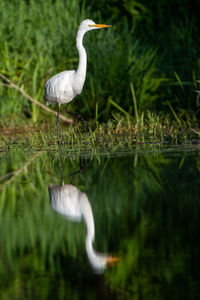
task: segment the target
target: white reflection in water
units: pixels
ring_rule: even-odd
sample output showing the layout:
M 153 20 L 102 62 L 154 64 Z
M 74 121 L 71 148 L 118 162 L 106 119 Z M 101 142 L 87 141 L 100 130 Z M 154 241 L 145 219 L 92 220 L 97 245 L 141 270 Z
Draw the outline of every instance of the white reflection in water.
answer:
M 89 201 L 87 195 L 79 190 L 78 188 L 71 184 L 64 184 L 64 182 L 62 186 L 55 186 L 51 184 L 49 188 L 50 202 L 53 209 L 59 213 L 64 215 L 68 219 L 72 221 L 80 221 L 83 219 L 86 224 L 87 229 L 86 242 L 86 251 L 90 262 L 94 270 L 98 273 L 102 273 L 105 269 L 107 265 L 112 265 L 116 263 L 119 259 L 119 258 L 97 252 L 93 247 L 93 243 L 95 235 L 94 219 L 91 206 Z

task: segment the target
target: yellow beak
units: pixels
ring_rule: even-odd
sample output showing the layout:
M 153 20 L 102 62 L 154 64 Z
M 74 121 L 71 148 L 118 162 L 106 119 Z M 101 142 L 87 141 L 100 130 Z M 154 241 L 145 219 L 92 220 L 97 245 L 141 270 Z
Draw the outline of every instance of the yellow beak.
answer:
M 112 25 L 98 24 L 93 24 L 88 26 L 91 27 L 102 28 L 111 27 Z

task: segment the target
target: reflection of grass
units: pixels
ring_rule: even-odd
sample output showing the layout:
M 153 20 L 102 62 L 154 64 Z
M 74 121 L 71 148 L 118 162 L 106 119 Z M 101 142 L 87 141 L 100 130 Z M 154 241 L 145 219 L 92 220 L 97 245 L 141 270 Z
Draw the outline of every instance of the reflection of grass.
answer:
M 186 284 L 191 282 L 184 275 L 185 267 L 190 266 L 189 257 L 192 252 L 195 256 L 197 269 L 188 270 L 190 278 L 195 275 L 198 270 L 199 218 L 198 212 L 199 194 L 199 157 L 195 151 L 177 157 L 177 153 L 163 153 L 159 152 L 147 153 L 147 149 L 156 145 L 137 146 L 144 149 L 145 155 L 137 155 L 137 148 L 134 155 L 120 158 L 103 157 L 89 161 L 84 173 L 73 176 L 73 183 L 86 193 L 91 204 L 95 221 L 95 244 L 100 251 L 110 251 L 119 255 L 121 259 L 118 265 L 112 269 L 107 269 L 105 275 L 107 285 L 118 294 L 125 298 L 134 294 L 137 300 L 141 295 L 151 299 L 164 299 L 158 296 L 171 289 L 181 291 L 178 283 L 182 282 L 182 273 Z M 47 295 L 58 294 L 61 290 L 65 296 L 69 290 L 80 292 L 81 287 L 77 285 L 77 280 L 81 280 L 81 285 L 86 289 L 95 290 L 85 254 L 85 238 L 86 230 L 83 223 L 73 223 L 52 211 L 49 201 L 48 190 L 49 182 L 60 185 L 58 151 L 44 152 L 29 163 L 32 155 L 29 151 L 13 151 L 1 154 L 0 181 L 6 182 L 5 174 L 12 176 L 18 170 L 22 170 L 14 180 L 5 185 L 0 193 L 0 291 L 7 295 L 20 295 L 20 299 L 31 299 L 32 286 L 36 286 L 41 299 L 48 299 Z M 61 159 L 65 181 L 68 184 L 68 175 L 79 168 L 79 160 L 69 160 L 65 148 L 61 148 Z M 199 282 L 195 281 L 196 289 L 199 289 Z
M 7 180 L 2 184 L 0 184 L 0 191 L 5 188 L 5 186 L 9 185 L 11 182 L 15 180 L 17 176 L 19 176 L 22 172 L 26 170 L 29 165 L 33 162 L 38 155 L 41 155 L 42 152 L 39 152 L 34 155 L 26 162 L 24 166 L 16 170 L 3 175 L 4 176 L 0 177 L 0 182 L 4 179 L 6 178 Z M 7 179 L 8 178 L 10 179 Z
M 166 154 L 155 157 L 150 155 L 140 157 L 137 167 L 133 174 L 134 182 L 133 194 L 129 196 L 132 201 L 131 205 L 128 210 L 125 220 L 129 220 L 129 212 L 134 212 L 135 218 L 138 222 L 129 224 L 127 231 L 120 229 L 121 245 L 118 255 L 122 258 L 115 270 L 110 270 L 106 275 L 107 282 L 113 290 L 119 293 L 127 299 L 167 299 L 170 291 L 174 291 L 170 297 L 176 300 L 181 294 L 183 299 L 194 298 L 190 295 L 199 295 L 199 269 L 197 265 L 199 249 L 200 245 L 197 230 L 199 222 L 198 211 L 199 213 L 199 176 L 197 175 L 199 171 L 199 156 L 195 154 L 179 156 L 174 152 Z M 124 221 L 122 227 L 128 222 Z M 195 189 L 193 184 L 195 181 Z M 134 205 L 136 209 L 133 211 Z

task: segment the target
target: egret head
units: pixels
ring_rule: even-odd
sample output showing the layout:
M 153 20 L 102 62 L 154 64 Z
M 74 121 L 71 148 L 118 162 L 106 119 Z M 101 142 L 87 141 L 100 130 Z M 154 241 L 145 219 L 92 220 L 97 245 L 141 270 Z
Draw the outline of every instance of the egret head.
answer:
M 106 268 L 107 267 L 111 267 L 116 265 L 120 260 L 120 258 L 118 257 L 112 256 L 105 254 L 97 252 L 93 247 L 88 248 L 86 244 L 86 249 L 89 260 L 91 265 L 92 265 L 94 272 L 100 274 L 104 272 Z
M 86 32 L 94 29 L 99 29 L 109 27 L 111 27 L 111 25 L 99 24 L 97 24 L 93 21 L 89 19 L 85 19 L 87 20 L 84 20 L 80 23 L 79 30 Z

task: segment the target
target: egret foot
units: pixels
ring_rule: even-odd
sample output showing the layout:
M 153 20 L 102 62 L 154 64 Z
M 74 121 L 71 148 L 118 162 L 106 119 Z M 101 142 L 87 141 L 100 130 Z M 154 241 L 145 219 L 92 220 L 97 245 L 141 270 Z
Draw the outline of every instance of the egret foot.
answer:
M 77 174 L 79 174 L 83 172 L 84 172 L 87 167 L 88 163 L 88 160 L 86 158 L 82 158 L 81 160 L 80 158 L 80 168 L 79 170 L 72 173 L 68 176 L 69 178 L 70 184 L 74 184 L 72 182 L 72 177 Z

